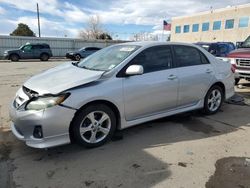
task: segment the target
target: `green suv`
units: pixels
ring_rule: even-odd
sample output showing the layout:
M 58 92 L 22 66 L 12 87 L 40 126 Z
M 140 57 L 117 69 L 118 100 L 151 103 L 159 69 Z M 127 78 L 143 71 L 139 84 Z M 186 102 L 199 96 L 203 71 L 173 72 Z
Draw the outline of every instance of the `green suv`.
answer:
M 22 46 L 18 49 L 10 50 L 6 50 L 4 53 L 4 59 L 8 59 L 12 61 L 17 61 L 20 59 L 39 59 L 42 61 L 48 61 L 49 58 L 52 57 L 52 52 L 49 45 L 44 43 L 40 44 L 41 43 L 32 44 L 28 43 L 28 44 Z

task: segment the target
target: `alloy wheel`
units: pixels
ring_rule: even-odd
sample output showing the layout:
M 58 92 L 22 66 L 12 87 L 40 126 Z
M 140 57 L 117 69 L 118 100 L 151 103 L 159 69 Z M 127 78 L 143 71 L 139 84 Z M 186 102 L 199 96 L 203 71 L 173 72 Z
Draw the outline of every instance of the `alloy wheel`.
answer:
M 84 117 L 79 129 L 80 133 L 81 136 L 84 141 L 88 143 L 98 143 L 105 139 L 109 133 L 111 128 L 111 120 L 108 114 L 102 111 L 93 111 Z
M 222 100 L 222 95 L 220 91 L 221 90 L 215 89 L 213 90 L 212 90 L 208 98 L 208 104 L 207 102 L 209 110 L 212 112 L 216 111 L 220 107 Z

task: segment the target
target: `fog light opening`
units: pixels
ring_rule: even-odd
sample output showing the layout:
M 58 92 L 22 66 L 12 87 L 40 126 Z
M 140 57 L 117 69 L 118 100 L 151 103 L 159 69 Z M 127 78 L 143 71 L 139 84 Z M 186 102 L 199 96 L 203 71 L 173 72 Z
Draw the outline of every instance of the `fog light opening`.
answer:
M 43 133 L 42 128 L 39 124 L 39 126 L 35 126 L 33 133 L 34 138 L 43 138 Z

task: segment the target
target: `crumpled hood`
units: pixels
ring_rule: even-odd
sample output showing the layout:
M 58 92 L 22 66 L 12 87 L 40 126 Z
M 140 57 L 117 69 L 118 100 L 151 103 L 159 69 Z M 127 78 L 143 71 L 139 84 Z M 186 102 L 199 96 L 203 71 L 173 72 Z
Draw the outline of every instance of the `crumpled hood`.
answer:
M 24 86 L 39 93 L 40 95 L 49 93 L 52 94 L 56 94 L 68 89 L 81 85 L 86 84 L 99 79 L 102 75 L 104 71 L 95 71 L 77 67 L 73 65 L 71 64 L 73 63 L 65 63 L 54 68 L 50 69 L 32 77 L 24 83 Z

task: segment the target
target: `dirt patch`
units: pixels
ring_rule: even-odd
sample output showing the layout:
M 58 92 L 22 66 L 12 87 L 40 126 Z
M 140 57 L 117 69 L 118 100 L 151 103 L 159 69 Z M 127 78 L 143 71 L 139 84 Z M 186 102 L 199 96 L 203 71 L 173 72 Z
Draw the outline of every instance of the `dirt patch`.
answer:
M 229 188 L 250 188 L 250 160 L 249 158 L 241 157 L 229 157 L 227 158 L 223 158 L 217 161 L 215 165 L 216 169 L 216 170 L 213 176 L 211 176 L 209 180 L 206 184 L 206 188 L 224 188 L 222 187 Z
M 202 121 L 198 119 L 190 114 L 182 114 L 184 115 L 173 116 L 175 117 L 171 118 L 171 121 L 173 121 L 177 123 L 181 123 L 183 126 L 184 127 L 192 131 L 197 132 L 201 132 L 205 134 L 216 133 L 220 133 L 220 131 L 216 130 L 212 125 L 205 123 Z
M 0 142 L 0 162 L 3 161 L 5 161 L 9 159 L 9 155 L 11 151 L 11 144 L 8 142 Z

